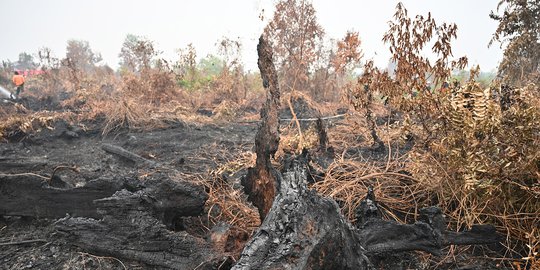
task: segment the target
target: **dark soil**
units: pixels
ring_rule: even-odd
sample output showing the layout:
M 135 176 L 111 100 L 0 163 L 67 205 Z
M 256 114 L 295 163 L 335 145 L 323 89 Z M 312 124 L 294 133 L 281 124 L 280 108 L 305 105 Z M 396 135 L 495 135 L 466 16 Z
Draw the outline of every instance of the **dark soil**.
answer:
M 188 125 L 176 125 L 169 128 L 144 132 L 126 131 L 104 136 L 96 129 L 88 128 L 93 124 L 81 125 L 72 125 L 63 121 L 54 124 L 54 130 L 44 129 L 40 132 L 19 138 L 14 142 L 0 144 L 0 174 L 33 173 L 49 177 L 57 166 L 75 166 L 80 171 L 62 170 L 54 174 L 71 186 L 79 186 L 90 180 L 103 176 L 109 176 L 118 178 L 129 177 L 144 179 L 145 175 L 154 173 L 155 169 L 140 169 L 132 162 L 110 154 L 101 149 L 102 142 L 119 146 L 165 167 L 173 168 L 175 174 L 207 174 L 219 164 L 224 162 L 234 154 L 251 150 L 257 126 L 253 124 L 204 125 L 200 126 Z M 128 262 L 90 254 L 64 243 L 54 240 L 54 220 L 38 219 L 27 217 L 2 217 L 0 221 L 0 269 L 125 269 L 148 269 L 136 262 Z M 40 240 L 32 243 L 16 243 L 28 240 Z

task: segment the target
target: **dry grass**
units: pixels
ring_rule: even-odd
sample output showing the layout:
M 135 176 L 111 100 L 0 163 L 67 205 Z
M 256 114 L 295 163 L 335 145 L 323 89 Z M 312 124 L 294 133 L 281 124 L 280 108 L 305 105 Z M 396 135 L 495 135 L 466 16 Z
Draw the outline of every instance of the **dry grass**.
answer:
M 400 221 L 406 221 L 414 220 L 419 209 L 425 206 L 419 204 L 424 195 L 425 187 L 418 183 L 417 179 L 405 172 L 404 168 L 409 161 L 408 156 L 398 149 L 399 142 L 403 142 L 400 136 L 399 127 L 395 125 L 378 127 L 381 137 L 386 143 L 387 150 L 386 158 L 379 160 L 369 160 L 364 158 L 362 154 L 369 154 L 369 150 L 372 144 L 370 132 L 367 127 L 365 118 L 358 114 L 350 114 L 336 126 L 329 130 L 330 145 L 335 149 L 336 161 L 329 166 L 323 181 L 315 183 L 313 187 L 320 193 L 335 199 L 341 203 L 342 211 L 351 221 L 355 221 L 355 210 L 365 195 L 369 186 L 373 187 L 377 198 L 381 203 L 386 212 L 388 218 Z M 384 107 L 377 107 L 377 115 L 382 116 L 389 114 Z
M 240 171 L 255 165 L 255 154 L 251 152 L 243 152 L 241 153 L 235 153 L 225 162 L 218 165 L 217 169 L 213 170 L 206 175 L 198 182 L 206 187 L 209 197 L 206 204 L 208 219 L 210 226 L 223 222 L 244 230 L 250 234 L 260 225 L 260 221 L 258 212 L 254 206 L 247 202 L 247 197 L 239 183 L 235 183 L 230 180 L 224 179 L 224 175 L 234 175 Z M 232 153 L 223 153 L 219 156 L 224 157 Z
M 317 147 L 319 143 L 317 131 L 316 131 L 314 126 L 312 126 L 307 130 L 303 131 L 300 135 L 295 125 L 290 125 L 285 127 L 280 130 L 280 138 L 279 147 L 274 157 L 278 160 L 285 156 L 286 153 L 300 153 L 304 148 L 309 149 L 313 149 Z
M 141 104 L 130 98 L 123 98 L 120 100 L 104 104 L 102 105 L 103 113 L 106 117 L 103 129 L 103 134 L 107 134 L 112 131 L 124 128 L 131 130 L 148 130 L 165 127 L 164 119 L 155 114 L 153 107 L 146 104 Z
M 222 121 L 233 121 L 237 120 L 238 117 L 240 112 L 240 105 L 237 103 L 233 101 L 227 100 L 223 100 L 213 111 L 215 120 L 216 119 Z
M 506 236 L 504 243 L 508 251 L 503 257 L 508 258 L 519 256 L 523 259 L 518 263 L 523 267 L 530 267 L 538 262 L 539 257 L 538 250 L 540 246 L 540 235 L 538 229 L 540 218 L 540 206 L 538 202 L 539 196 L 526 187 L 517 185 L 509 180 L 504 180 L 500 182 L 494 182 L 477 189 L 471 190 L 454 176 L 448 169 L 429 153 L 417 154 L 412 157 L 407 169 L 417 177 L 421 185 L 425 186 L 424 195 L 433 201 L 437 202 L 447 216 L 450 223 L 450 228 L 456 230 L 470 227 L 474 224 L 492 224 L 496 226 L 498 231 Z
M 325 181 L 313 185 L 322 193 L 343 202 L 343 212 L 352 220 L 354 210 L 363 196 L 368 185 L 373 185 L 378 196 L 384 204 L 405 216 L 413 216 L 419 207 L 434 205 L 440 206 L 450 222 L 449 229 L 460 230 L 469 228 L 474 224 L 493 224 L 506 238 L 503 244 L 508 248 L 504 258 L 522 258 L 512 264 L 516 268 L 538 268 L 540 240 L 540 176 L 539 166 L 540 120 L 538 89 L 532 86 L 520 90 L 517 103 L 502 113 L 498 103 L 491 99 L 488 91 L 481 88 L 473 81 L 459 89 L 452 100 L 443 100 L 441 104 L 442 116 L 434 121 L 427 141 L 426 131 L 417 118 L 404 118 L 394 124 L 377 127 L 377 131 L 386 145 L 403 145 L 405 132 L 416 138 L 414 147 L 402 157 L 388 155 L 388 162 L 369 163 L 363 160 L 361 155 L 350 154 L 353 150 L 370 146 L 369 133 L 364 119 L 351 116 L 329 136 L 337 154 L 341 158 L 329 168 Z M 405 176 L 392 174 L 400 171 L 407 172 Z M 375 114 L 381 116 L 384 112 L 380 111 Z
M 12 138 L 16 138 L 19 141 L 34 133 L 40 132 L 41 130 L 46 129 L 52 130 L 54 122 L 60 119 L 70 119 L 73 115 L 70 113 L 60 113 L 43 111 L 34 113 L 14 114 L 3 117 L 3 120 L 0 124 L 0 140 L 6 141 Z
M 331 165 L 328 169 L 324 180 L 316 183 L 313 186 L 318 192 L 326 196 L 333 198 L 337 201 L 342 203 L 342 210 L 345 216 L 354 222 L 355 220 L 355 210 L 358 206 L 365 195 L 369 186 L 373 187 L 377 198 L 389 218 L 403 222 L 406 220 L 413 220 L 421 206 L 417 204 L 424 191 L 421 185 L 417 184 L 415 179 L 408 175 L 395 171 L 395 165 L 400 162 L 392 161 L 390 164 L 381 166 L 373 163 L 349 160 L 339 160 Z

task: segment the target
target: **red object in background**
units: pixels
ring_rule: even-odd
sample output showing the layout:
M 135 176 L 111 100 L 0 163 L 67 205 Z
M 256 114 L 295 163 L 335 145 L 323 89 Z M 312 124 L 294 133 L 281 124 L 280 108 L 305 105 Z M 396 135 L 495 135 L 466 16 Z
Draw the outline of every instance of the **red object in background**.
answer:
M 27 69 L 23 71 L 21 70 L 14 70 L 20 72 L 18 73 L 24 76 L 24 77 L 38 75 L 43 74 L 46 72 L 42 70 L 38 70 L 36 69 L 30 70 Z

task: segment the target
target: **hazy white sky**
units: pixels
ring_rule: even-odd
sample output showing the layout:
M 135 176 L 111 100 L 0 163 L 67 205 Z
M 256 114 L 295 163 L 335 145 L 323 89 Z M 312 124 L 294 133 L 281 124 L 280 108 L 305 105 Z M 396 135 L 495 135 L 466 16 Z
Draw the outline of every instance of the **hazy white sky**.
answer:
M 125 36 L 130 33 L 147 37 L 155 43 L 166 59 L 175 60 L 175 51 L 179 48 L 185 48 L 189 43 L 193 43 L 200 58 L 210 53 L 217 54 L 216 42 L 223 37 L 240 38 L 244 46 L 243 59 L 248 68 L 256 68 L 256 43 L 266 23 L 261 21 L 259 16 L 264 8 L 264 18 L 271 18 L 274 0 L 185 0 L 181 1 L 155 0 L 151 1 L 133 0 L 93 0 L 89 1 L 75 0 L 34 0 L 16 1 L 0 0 L 0 23 L 3 27 L 0 44 L 0 60 L 17 60 L 20 52 L 36 53 L 40 47 L 50 47 L 57 57 L 64 57 L 67 39 L 88 40 L 93 50 L 102 54 L 104 62 L 116 69 L 118 62 L 118 55 Z M 452 22 L 458 24 L 458 39 L 454 44 L 454 56 L 468 55 L 470 64 L 480 64 L 483 71 L 495 70 L 503 54 L 498 44 L 488 48 L 488 43 L 498 24 L 487 16 L 495 8 L 499 0 L 455 0 L 451 1 L 433 0 L 403 0 L 410 16 L 426 14 L 429 10 L 438 22 Z M 381 41 L 383 34 L 388 28 L 387 22 L 392 19 L 398 1 L 390 0 L 367 1 L 361 0 L 313 0 L 320 24 L 325 29 L 327 38 L 342 38 L 348 30 L 359 31 L 365 58 L 373 58 L 379 66 L 386 66 L 389 56 L 388 49 Z

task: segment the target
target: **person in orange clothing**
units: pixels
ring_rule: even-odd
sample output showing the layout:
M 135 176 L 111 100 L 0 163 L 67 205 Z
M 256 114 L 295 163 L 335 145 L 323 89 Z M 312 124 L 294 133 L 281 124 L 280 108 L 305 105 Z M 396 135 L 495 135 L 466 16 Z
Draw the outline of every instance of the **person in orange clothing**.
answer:
M 25 80 L 22 74 L 21 76 L 18 71 L 15 71 L 12 80 L 13 82 L 16 86 L 16 96 L 18 97 L 21 91 L 22 92 L 24 89 L 24 84 Z

